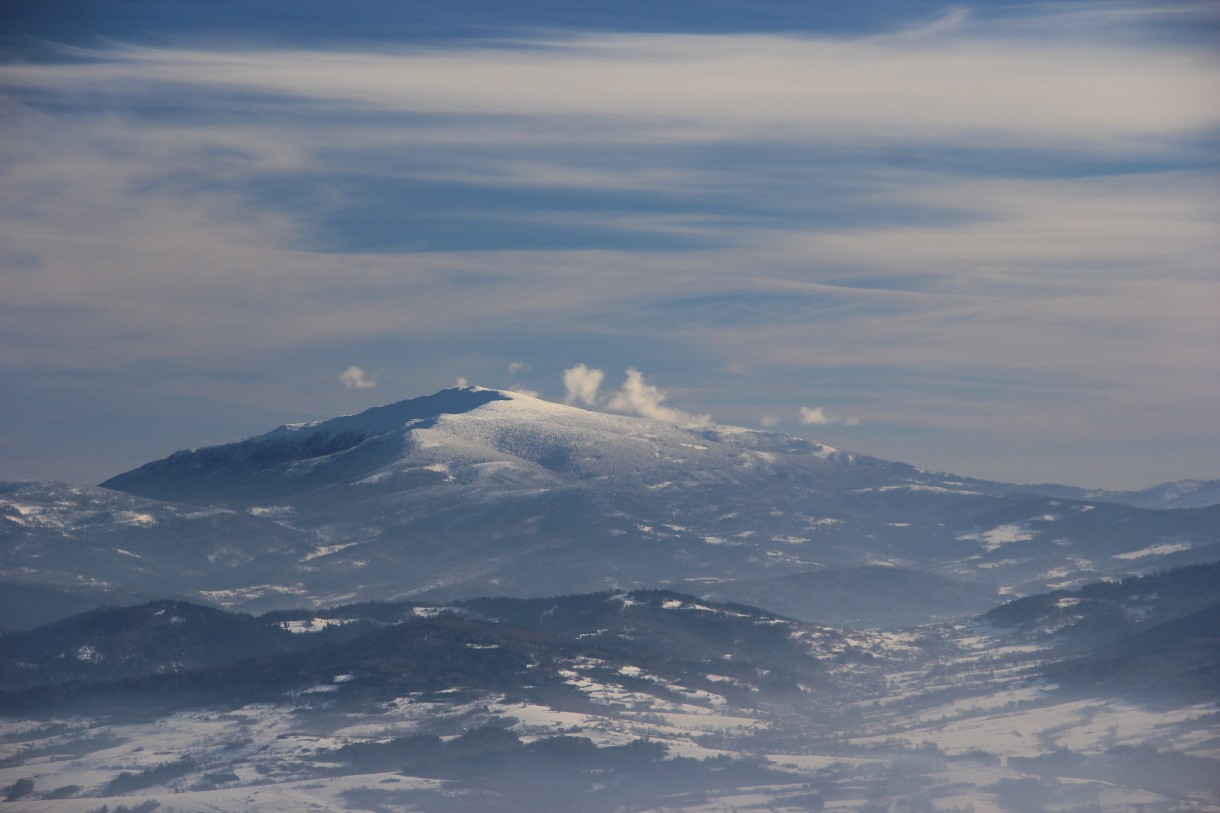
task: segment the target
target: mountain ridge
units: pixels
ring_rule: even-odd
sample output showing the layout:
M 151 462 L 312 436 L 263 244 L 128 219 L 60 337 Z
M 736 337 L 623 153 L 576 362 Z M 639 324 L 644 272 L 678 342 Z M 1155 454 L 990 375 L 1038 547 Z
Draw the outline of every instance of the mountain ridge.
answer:
M 180 452 L 116 476 L 98 488 L 9 485 L 0 494 L 0 578 L 56 584 L 179 591 L 184 597 L 253 611 L 304 603 L 326 606 L 364 600 L 452 600 L 487 595 L 527 596 L 653 587 L 749 602 L 773 596 L 777 609 L 819 613 L 813 594 L 829 582 L 798 575 L 855 570 L 908 606 L 891 606 L 886 617 L 942 618 L 978 609 L 984 595 L 1017 596 L 1220 558 L 1220 506 L 1165 511 L 1031 492 L 1027 487 L 935 473 L 774 432 L 722 426 L 681 426 L 646 418 L 592 411 L 506 391 L 468 386 L 323 421 L 283 426 L 236 442 Z M 961 592 L 962 602 L 931 602 L 921 592 L 945 593 L 920 572 L 988 588 Z M 878 623 L 854 613 L 839 620 Z

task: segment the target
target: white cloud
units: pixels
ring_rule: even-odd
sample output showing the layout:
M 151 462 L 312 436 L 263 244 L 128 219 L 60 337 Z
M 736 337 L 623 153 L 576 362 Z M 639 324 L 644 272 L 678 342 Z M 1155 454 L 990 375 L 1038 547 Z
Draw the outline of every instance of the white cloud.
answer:
M 763 427 L 770 428 L 775 426 L 780 422 L 777 417 L 769 415 L 765 415 L 758 421 Z
M 608 409 L 672 423 L 686 425 L 705 425 L 711 422 L 711 415 L 697 415 L 663 405 L 668 396 L 657 387 L 646 382 L 642 373 L 634 368 L 627 368 L 625 382 L 607 399 L 603 399 L 600 389 L 605 377 L 603 370 L 591 368 L 583 363 L 564 370 L 565 402 L 570 404 L 578 401 L 586 405 L 596 407 L 603 406 Z
M 563 378 L 564 386 L 566 391 L 565 402 L 569 404 L 580 402 L 590 406 L 597 406 L 599 402 L 599 390 L 605 375 L 601 369 L 592 369 L 582 363 L 564 370 Z
M 811 408 L 803 405 L 800 409 L 800 423 L 806 425 L 826 425 L 834 422 L 830 417 L 826 415 L 821 407 L 817 407 Z
M 822 425 L 841 424 L 847 426 L 857 426 L 861 421 L 856 417 L 841 417 L 829 415 L 822 407 L 813 407 L 801 406 L 800 411 L 800 424 L 805 425 Z
M 456 386 L 460 388 L 465 388 L 469 386 L 468 381 L 465 377 L 460 376 L 456 378 Z
M 712 421 L 710 415 L 696 415 L 662 405 L 667 398 L 666 394 L 654 385 L 646 383 L 642 374 L 634 368 L 628 368 L 626 380 L 606 405 L 609 409 L 631 413 L 656 420 L 685 425 L 706 425 Z
M 339 377 L 339 381 L 347 388 L 364 389 L 375 388 L 377 385 L 377 380 L 370 378 L 366 372 L 361 368 L 357 366 L 349 366 Z
M 515 375 L 520 372 L 526 372 L 530 370 L 530 365 L 524 362 L 518 361 L 514 361 L 508 365 L 507 369 L 510 376 Z

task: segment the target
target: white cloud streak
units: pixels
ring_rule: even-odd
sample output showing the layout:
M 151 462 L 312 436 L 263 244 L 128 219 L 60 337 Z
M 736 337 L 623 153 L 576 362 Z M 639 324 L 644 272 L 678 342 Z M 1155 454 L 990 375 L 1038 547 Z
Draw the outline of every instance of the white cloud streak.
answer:
M 1166 51 L 1156 44 L 1121 40 L 1081 41 L 1063 35 L 1021 40 L 971 26 L 950 25 L 915 36 L 910 32 L 854 40 L 770 35 L 600 35 L 538 41 L 538 49 L 520 46 L 374 53 L 160 49 L 135 46 L 89 54 L 78 64 L 11 65 L 0 68 L 0 85 L 47 91 L 83 86 L 107 93 L 119 88 L 189 87 L 273 95 L 370 111 L 522 116 L 571 122 L 547 138 L 639 142 L 759 137 L 856 144 L 862 139 L 891 142 L 897 131 L 907 143 L 986 138 L 993 145 L 1044 142 L 1119 149 L 1151 137 L 1201 132 L 1220 123 L 1220 112 L 1204 100 L 1217 96 L 1217 55 L 1209 49 Z M 484 131 L 489 139 L 500 129 L 497 124 Z M 431 132 L 446 139 L 444 127 Z M 464 138 L 478 131 L 466 126 Z

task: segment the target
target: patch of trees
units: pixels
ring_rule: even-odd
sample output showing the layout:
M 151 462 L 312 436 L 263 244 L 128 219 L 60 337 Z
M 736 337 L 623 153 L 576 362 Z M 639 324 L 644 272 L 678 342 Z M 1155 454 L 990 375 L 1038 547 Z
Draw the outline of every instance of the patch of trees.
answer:
M 121 773 L 107 784 L 103 792 L 104 796 L 122 796 L 149 787 L 162 784 L 184 775 L 194 769 L 195 763 L 189 757 L 153 767 L 137 773 L 125 772 Z

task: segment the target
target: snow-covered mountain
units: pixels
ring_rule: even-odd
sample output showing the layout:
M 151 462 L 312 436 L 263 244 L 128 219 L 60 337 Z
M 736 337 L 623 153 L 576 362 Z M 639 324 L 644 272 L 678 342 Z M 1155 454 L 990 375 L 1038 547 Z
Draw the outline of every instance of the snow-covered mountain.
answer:
M 322 422 L 286 426 L 234 443 L 177 453 L 110 479 L 97 490 L 27 484 L 0 496 L 4 533 L 23 542 L 5 545 L 2 578 L 71 584 L 97 569 L 74 565 L 70 549 L 123 550 L 103 578 L 112 586 L 194 585 L 193 596 L 222 604 L 262 607 L 409 597 L 449 599 L 477 595 L 537 595 L 659 585 L 730 600 L 774 593 L 786 608 L 826 606 L 806 599 L 827 580 L 787 577 L 846 568 L 899 596 L 908 583 L 913 618 L 984 608 L 992 593 L 960 592 L 979 604 L 939 607 L 922 571 L 1022 595 L 1103 578 L 1220 558 L 1220 507 L 1160 511 L 1037 493 L 1024 487 L 933 473 L 777 433 L 718 426 L 686 426 L 559 405 L 517 393 L 462 387 Z M 104 522 L 33 526 L 51 510 L 107 499 L 115 501 Z M 143 539 L 172 519 L 196 530 L 136 550 L 124 534 Z M 151 516 L 143 525 L 124 518 Z
M 884 484 L 932 483 L 950 489 L 965 487 L 905 465 L 838 452 L 830 447 L 785 435 L 727 427 L 681 427 L 665 422 L 579 409 L 516 393 L 472 387 L 451 390 L 321 422 L 282 426 L 270 432 L 230 444 L 179 452 L 108 480 L 101 486 L 148 497 L 198 502 L 233 500 L 246 502 L 328 488 L 357 486 L 399 490 L 439 484 L 478 485 L 488 495 L 514 489 L 547 489 L 594 482 L 603 488 L 662 491 L 676 485 L 678 491 L 727 481 L 764 480 L 781 469 L 803 477 L 807 484 L 838 489 Z

